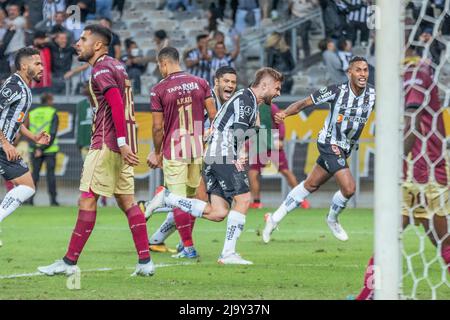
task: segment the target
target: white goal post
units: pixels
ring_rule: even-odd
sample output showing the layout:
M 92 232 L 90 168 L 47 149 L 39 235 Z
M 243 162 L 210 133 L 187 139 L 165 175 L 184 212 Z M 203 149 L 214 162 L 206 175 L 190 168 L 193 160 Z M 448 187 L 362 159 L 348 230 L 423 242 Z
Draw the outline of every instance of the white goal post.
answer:
M 375 264 L 374 269 L 375 299 L 393 300 L 400 299 L 401 273 L 400 223 L 401 219 L 401 170 L 403 135 L 401 126 L 403 114 L 402 109 L 403 103 L 401 65 L 403 50 L 403 29 L 404 6 L 403 1 L 378 0 L 376 4 L 379 11 L 376 34 L 376 116 L 376 142 L 374 199 L 375 223 Z

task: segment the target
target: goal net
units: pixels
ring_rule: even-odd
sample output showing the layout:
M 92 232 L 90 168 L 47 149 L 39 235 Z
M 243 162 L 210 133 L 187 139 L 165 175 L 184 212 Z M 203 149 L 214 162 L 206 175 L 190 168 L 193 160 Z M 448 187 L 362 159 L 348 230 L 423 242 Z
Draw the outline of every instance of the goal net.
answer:
M 414 299 L 450 299 L 450 277 L 448 261 L 450 253 L 450 237 L 447 220 L 450 211 L 449 198 L 449 178 L 448 174 L 450 131 L 450 110 L 449 106 L 450 90 L 450 0 L 405 1 L 405 45 L 403 49 L 404 60 L 402 66 L 403 75 L 404 121 L 405 127 L 403 139 L 404 154 L 403 159 L 405 165 L 402 186 L 402 243 L 401 247 L 403 259 L 402 286 L 402 293 L 405 298 Z
M 383 70 L 377 70 L 377 106 L 386 103 L 401 106 L 399 115 L 390 113 L 387 108 L 381 110 L 383 116 L 377 118 L 378 143 L 377 156 L 382 157 L 397 146 L 396 156 L 388 156 L 400 173 L 376 181 L 375 216 L 376 231 L 375 244 L 375 263 L 380 269 L 375 297 L 379 299 L 450 299 L 450 240 L 449 223 L 450 207 L 449 200 L 450 108 L 450 0 L 401 0 L 397 17 L 389 18 L 390 12 L 385 10 L 381 0 L 376 3 L 382 25 L 377 30 L 377 47 L 384 37 L 393 40 L 397 39 L 400 48 L 398 61 L 395 48 L 389 57 L 388 44 L 381 44 L 381 52 L 377 54 L 377 65 Z M 382 66 L 387 59 L 393 60 L 391 65 L 393 69 L 391 88 L 386 84 L 381 84 L 389 74 L 388 66 Z M 386 122 L 393 124 L 386 132 L 381 133 L 378 124 L 391 115 L 395 118 Z M 400 212 L 402 218 L 398 221 L 380 211 Z M 375 179 L 392 172 L 378 164 L 378 174 Z M 376 186 L 385 179 L 387 190 L 381 191 L 382 186 Z M 393 134 L 392 141 L 384 142 L 380 139 L 388 139 L 389 130 Z M 396 91 L 400 88 L 401 95 L 397 96 Z M 380 202 L 387 200 L 383 206 Z M 393 26 L 396 20 L 398 27 Z M 392 209 L 385 207 L 390 204 Z

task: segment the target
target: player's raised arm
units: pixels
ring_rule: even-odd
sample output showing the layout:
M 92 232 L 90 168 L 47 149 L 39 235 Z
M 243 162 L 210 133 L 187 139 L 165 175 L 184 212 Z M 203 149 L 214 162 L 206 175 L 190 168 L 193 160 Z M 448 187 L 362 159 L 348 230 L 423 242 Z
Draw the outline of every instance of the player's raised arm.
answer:
M 310 106 L 314 105 L 314 104 L 311 97 L 307 97 L 307 98 L 301 100 L 293 103 L 290 105 L 283 111 L 279 112 L 275 115 L 275 119 L 276 123 L 280 123 L 280 122 L 284 121 L 285 117 L 294 115 L 301 111 L 303 109 Z

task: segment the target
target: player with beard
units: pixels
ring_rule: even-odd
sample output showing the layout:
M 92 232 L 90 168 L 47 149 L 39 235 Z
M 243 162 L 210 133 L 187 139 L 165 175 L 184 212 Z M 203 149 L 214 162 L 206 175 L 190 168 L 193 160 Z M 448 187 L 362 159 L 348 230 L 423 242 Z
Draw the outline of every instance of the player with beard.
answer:
M 81 195 L 79 201 L 78 219 L 69 244 L 68 250 L 63 259 L 45 267 L 38 267 L 39 271 L 47 275 L 51 275 L 64 273 L 68 275 L 75 273 L 77 269 L 76 265 L 80 255 L 95 225 L 97 210 L 97 201 L 100 196 L 115 197 L 119 207 L 126 215 L 138 256 L 139 260 L 133 275 L 150 276 L 154 274 L 154 266 L 149 253 L 146 223 L 144 215 L 134 200 L 134 166 L 138 165 L 135 116 L 131 83 L 123 65 L 120 61 L 108 56 L 108 47 L 111 40 L 111 31 L 99 25 L 90 25 L 85 28 L 76 46 L 79 60 L 87 62 L 92 66 L 92 72 L 89 84 L 94 110 L 93 129 L 90 150 L 85 159 L 80 184 Z
M 358 144 L 360 136 L 375 104 L 375 88 L 367 82 L 369 74 L 368 64 L 365 58 L 356 56 L 350 60 L 347 73 L 349 81 L 341 84 L 328 86 L 316 91 L 306 98 L 290 105 L 287 109 L 276 114 L 274 119 L 280 123 L 288 116 L 296 115 L 302 110 L 308 107 L 325 103 L 330 104 L 331 110 L 319 135 L 318 142 L 319 157 L 316 164 L 306 179 L 302 182 L 289 193 L 286 199 L 274 213 L 266 215 L 266 223 L 262 236 L 265 243 L 269 243 L 271 234 L 286 215 L 295 208 L 310 194 L 318 190 L 320 186 L 334 176 L 339 186 L 340 190 L 334 194 L 327 219 L 327 224 L 336 238 L 342 241 L 348 240 L 348 236 L 338 221 L 338 216 L 345 208 L 348 201 L 353 195 L 355 191 L 355 182 L 347 163 L 347 159 L 354 147 Z
M 196 191 L 200 184 L 203 149 L 204 117 L 205 109 L 210 119 L 215 116 L 216 110 L 209 85 L 206 80 L 192 75 L 181 69 L 178 50 L 172 47 L 165 47 L 158 54 L 158 67 L 164 79 L 152 88 L 150 101 L 152 114 L 154 151 L 150 153 L 146 162 L 153 168 L 162 166 L 164 175 L 164 183 L 171 192 L 183 197 L 195 197 Z M 173 213 L 174 221 L 183 243 L 183 249 L 175 258 L 199 258 L 193 243 L 192 233 L 194 218 L 180 208 L 174 208 Z M 147 214 L 153 210 L 146 210 Z
M 32 81 L 39 82 L 43 74 L 43 68 L 39 51 L 32 48 L 22 48 L 17 53 L 15 59 L 15 66 L 17 71 L 4 82 L 0 89 L 0 173 L 4 179 L 13 183 L 14 187 L 5 196 L 0 205 L 0 223 L 20 206 L 25 201 L 32 197 L 35 192 L 35 186 L 30 172 L 26 163 L 22 160 L 18 151 L 13 144 L 16 137 L 19 133 L 38 144 L 48 144 L 50 140 L 50 136 L 46 133 L 42 132 L 36 135 L 32 133 L 25 127 L 24 122 L 32 103 L 32 95 L 29 87 Z M 3 243 L 0 239 L 0 247 Z
M 215 79 L 214 81 L 215 85 L 212 91 L 212 95 L 215 101 L 216 109 L 219 110 L 222 105 L 230 99 L 235 92 L 237 84 L 237 76 L 234 68 L 226 66 L 218 69 L 215 74 Z M 168 208 L 163 212 L 169 211 L 165 220 L 153 235 L 149 238 L 149 247 L 151 251 L 160 252 L 174 252 L 176 251 L 167 247 L 164 242 L 176 229 L 176 224 L 174 218 L 172 209 Z M 204 201 L 208 201 L 208 198 L 205 185 L 202 178 L 200 184 L 197 189 L 196 198 Z M 205 136 L 210 128 L 210 121 L 205 114 Z M 177 247 L 177 251 L 182 252 L 183 248 L 183 243 L 181 242 Z M 146 210 L 145 215 L 149 218 L 153 212 Z M 162 209 L 157 209 L 156 212 L 162 212 Z M 193 224 L 191 224 L 191 232 L 192 234 Z M 180 257 L 180 255 L 174 255 L 174 257 Z
M 246 159 L 245 140 L 256 133 L 258 114 L 258 107 L 261 103 L 272 104 L 272 99 L 280 95 L 281 85 L 283 78 L 282 74 L 271 68 L 262 68 L 256 72 L 255 80 L 250 87 L 239 91 L 220 108 L 213 122 L 204 159 L 204 166 L 203 175 L 211 202 L 181 197 L 160 186 L 149 206 L 151 210 L 163 206 L 173 206 L 181 209 L 196 217 L 200 217 L 216 222 L 221 221 L 228 216 L 227 229 L 223 251 L 218 260 L 219 264 L 252 264 L 252 262 L 244 259 L 236 251 L 236 243 L 243 230 L 251 198 L 247 174 L 248 168 Z

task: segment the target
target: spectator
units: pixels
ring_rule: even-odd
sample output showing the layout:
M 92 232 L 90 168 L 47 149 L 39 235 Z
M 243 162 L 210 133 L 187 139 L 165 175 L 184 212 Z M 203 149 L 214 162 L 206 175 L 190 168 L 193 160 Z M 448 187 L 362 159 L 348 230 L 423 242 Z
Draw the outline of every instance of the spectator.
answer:
M 157 47 L 156 49 L 157 53 L 162 49 L 168 46 L 170 42 L 166 32 L 163 30 L 157 30 L 154 34 L 154 41 Z
M 171 11 L 186 11 L 190 12 L 194 10 L 195 9 L 195 5 L 194 0 L 167 0 L 166 6 L 166 10 L 167 9 Z
M 53 88 L 54 92 L 59 94 L 64 93 L 66 88 L 66 84 L 64 78 L 67 72 L 69 72 L 71 68 L 73 60 L 73 56 L 77 54 L 75 48 L 70 45 L 68 41 L 68 37 L 66 33 L 62 32 L 56 35 L 54 40 L 48 44 L 51 52 L 51 62 L 52 78 Z
M 240 0 L 237 7 L 235 27 L 236 31 L 241 34 L 249 27 L 253 27 L 257 28 L 260 26 L 261 16 L 261 11 L 257 0 Z
M 300 18 L 305 17 L 305 11 L 313 8 L 317 6 L 317 0 L 290 0 L 288 5 L 289 9 L 289 12 L 292 16 Z M 312 24 L 311 20 L 308 20 L 299 26 L 299 34 L 302 39 L 302 47 L 305 58 L 310 56 L 311 50 L 309 40 L 309 31 L 311 30 Z
M 7 12 L 2 8 L 0 8 L 0 39 L 2 39 L 7 32 L 9 28 L 9 27 L 6 22 L 7 16 Z
M 119 11 L 120 15 L 120 19 L 122 18 L 123 12 L 125 1 L 126 0 L 114 0 L 113 5 L 113 9 L 117 9 Z
M 338 8 L 338 6 L 335 1 L 331 0 L 318 0 L 321 7 L 322 11 L 323 22 L 325 27 L 325 36 L 336 40 L 340 39 L 344 35 L 344 31 L 346 27 L 346 19 L 345 14 L 341 12 Z
M 40 51 L 40 55 L 43 66 L 43 75 L 41 80 L 39 83 L 32 81 L 31 87 L 34 93 L 39 94 L 51 87 L 52 87 L 52 83 L 51 64 L 52 56 L 50 48 L 47 45 L 49 40 L 46 35 L 44 31 L 36 31 L 34 37 L 33 42 L 33 46 Z
M 43 16 L 43 20 L 47 29 L 51 29 L 55 24 L 55 19 L 57 11 L 58 12 L 64 12 L 66 8 L 66 5 L 64 0 L 44 0 L 43 3 L 43 10 L 42 8 Z
M 60 11 L 55 13 L 54 21 L 54 25 L 53 26 L 50 30 L 50 36 L 54 36 L 59 33 L 63 32 L 67 34 L 68 35 L 69 43 L 74 43 L 74 35 L 72 31 L 67 28 L 67 24 L 66 22 L 67 16 L 65 12 L 64 11 Z
M 69 9 L 70 6 L 77 5 L 80 9 L 80 21 L 77 21 L 73 18 L 76 16 L 74 16 L 67 20 L 67 28 L 73 31 L 75 41 L 78 40 L 86 24 L 88 14 L 95 14 L 96 10 L 96 4 L 95 0 L 66 0 L 66 4 Z M 76 27 L 79 22 L 79 28 Z
M 232 18 L 233 24 L 234 24 L 236 20 L 236 14 L 238 6 L 239 0 L 231 0 L 230 2 L 230 6 L 232 13 L 231 20 Z M 219 0 L 219 12 L 224 13 L 226 12 L 226 8 L 227 0 Z
M 265 45 L 267 56 L 267 66 L 271 67 L 282 73 L 285 77 L 282 85 L 281 92 L 284 93 L 290 93 L 293 83 L 292 72 L 295 68 L 295 63 L 291 53 L 290 49 L 285 40 L 282 34 L 275 32 L 268 37 Z
M 343 71 L 341 61 L 338 56 L 336 52 L 336 47 L 332 39 L 325 39 L 319 42 L 319 49 L 321 50 L 324 63 L 326 68 L 327 76 L 327 80 L 329 84 L 339 84 L 344 82 L 348 80 L 346 73 Z
M 30 153 L 33 170 L 32 174 L 35 185 L 37 186 L 40 176 L 40 171 L 43 163 L 46 162 L 46 171 L 48 191 L 50 198 L 50 202 L 51 206 L 58 206 L 57 197 L 55 173 L 56 163 L 56 156 L 59 150 L 58 140 L 57 139 L 58 123 L 59 121 L 57 111 L 53 106 L 53 95 L 46 93 L 41 96 L 41 102 L 42 106 L 36 108 L 29 113 L 29 128 L 32 133 L 36 134 L 44 130 L 51 136 L 49 145 L 41 145 L 30 142 Z M 32 198 L 30 203 L 33 203 Z
M 8 55 L 8 59 L 11 67 L 14 63 L 13 58 L 16 51 L 17 51 L 25 46 L 25 37 L 26 19 L 21 15 L 20 10 L 20 6 L 14 3 L 12 4 L 8 4 L 7 8 L 8 18 L 6 19 L 6 23 L 9 28 L 14 28 L 15 33 L 9 44 L 6 49 L 5 54 Z
M 209 81 L 211 87 L 214 87 L 214 79 L 215 73 L 220 67 L 227 66 L 235 68 L 234 62 L 239 54 L 240 48 L 239 42 L 239 38 L 237 35 L 235 39 L 236 43 L 236 50 L 231 53 L 227 53 L 225 45 L 223 42 L 217 42 L 215 45 L 211 62 L 210 80 Z
M 147 63 L 144 61 L 142 53 L 138 47 L 136 42 L 130 39 L 126 39 L 126 55 L 122 56 L 121 61 L 125 64 L 128 75 L 132 82 L 134 94 L 141 94 L 141 81 L 140 77 L 145 71 L 147 67 Z
M 217 31 L 217 21 L 220 17 L 221 15 L 218 9 L 215 4 L 216 3 L 211 3 L 206 14 L 208 21 L 207 31 L 210 33 L 216 31 Z
M 446 45 L 437 39 L 433 38 L 433 28 L 425 28 L 419 37 L 420 42 L 423 43 L 423 46 L 418 46 L 416 50 L 418 54 L 424 58 L 428 58 L 436 66 L 433 66 L 434 69 L 440 64 L 442 51 L 445 53 Z M 427 46 L 429 46 L 428 48 L 427 50 Z
M 189 73 L 196 76 L 200 77 L 208 81 L 210 80 L 211 63 L 212 55 L 212 51 L 208 49 L 208 35 L 201 35 L 197 36 L 197 48 L 190 50 L 187 55 L 184 61 Z
M 113 0 L 96 0 L 96 17 L 98 18 L 102 18 L 102 17 L 112 20 L 112 13 Z
M 9 77 L 11 72 L 10 63 L 9 64 L 8 58 L 5 54 L 5 51 L 13 37 L 14 37 L 15 32 L 14 27 L 10 27 L 9 29 L 5 28 L 0 30 L 2 30 L 2 35 L 0 43 L 0 81 L 2 82 Z M 0 10 L 0 16 L 3 11 L 5 10 L 1 9 Z
M 341 60 L 342 69 L 345 73 L 346 72 L 348 68 L 350 59 L 352 58 L 352 44 L 350 40 L 345 39 L 341 39 L 338 43 L 338 55 L 340 60 Z
M 357 40 L 358 30 L 360 34 L 360 42 L 362 46 L 367 46 L 369 38 L 369 29 L 367 25 L 368 9 L 367 0 L 347 0 L 345 4 L 347 7 L 347 19 L 348 23 L 346 28 L 347 36 L 352 42 L 354 46 Z
M 28 19 L 29 21 L 29 25 L 31 26 L 35 26 L 40 22 L 43 20 L 43 6 L 44 4 L 42 0 L 27 0 L 25 4 L 25 8 L 29 13 Z
M 104 17 L 100 19 L 100 25 L 107 28 L 111 31 L 112 35 L 111 44 L 110 42 L 108 55 L 114 58 L 119 59 L 120 59 L 121 55 L 121 43 L 120 38 L 116 33 L 112 31 L 112 21 L 108 18 Z

